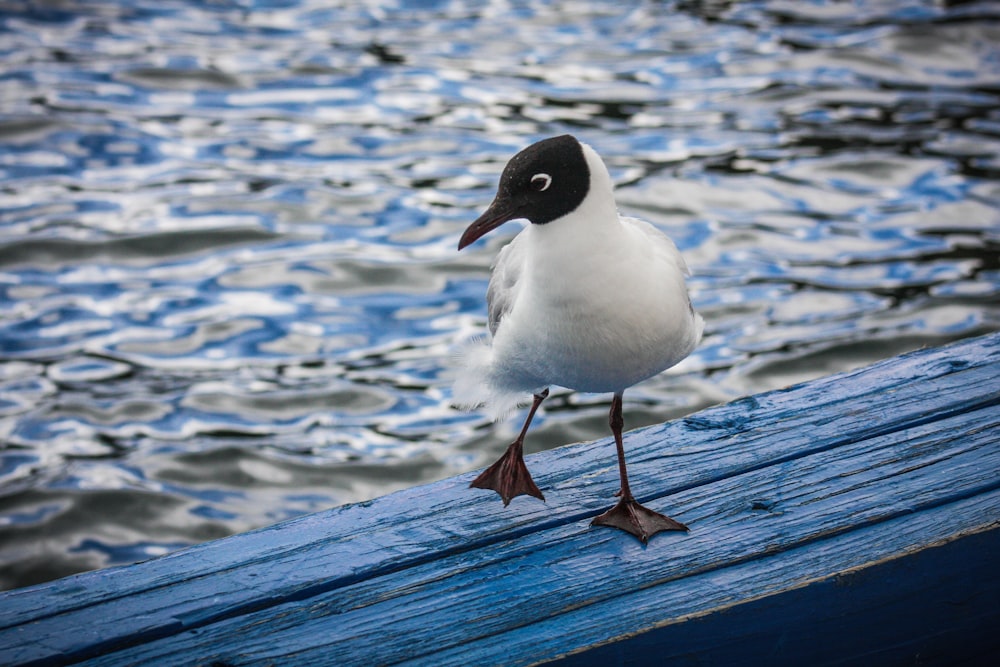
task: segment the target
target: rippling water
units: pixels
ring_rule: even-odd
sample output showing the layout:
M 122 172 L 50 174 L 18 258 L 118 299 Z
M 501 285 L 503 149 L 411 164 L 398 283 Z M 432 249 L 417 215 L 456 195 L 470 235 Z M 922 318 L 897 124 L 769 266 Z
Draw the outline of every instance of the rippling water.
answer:
M 505 159 L 534 139 L 569 131 L 593 145 L 610 164 L 623 212 L 650 219 L 677 240 L 694 272 L 691 294 L 707 322 L 705 341 L 688 361 L 626 394 L 628 427 L 671 419 L 715 403 L 858 366 L 908 350 L 1000 329 L 1000 5 L 990 2 L 474 2 L 335 3 L 304 0 L 169 1 L 0 1 L 0 588 L 20 586 L 90 568 L 130 562 L 213 538 L 489 464 L 513 436 L 518 419 L 493 427 L 485 415 L 451 409 L 447 370 L 452 346 L 484 328 L 487 266 L 515 228 L 459 255 L 457 236 L 489 201 Z M 606 396 L 557 393 L 537 420 L 528 451 L 606 435 Z

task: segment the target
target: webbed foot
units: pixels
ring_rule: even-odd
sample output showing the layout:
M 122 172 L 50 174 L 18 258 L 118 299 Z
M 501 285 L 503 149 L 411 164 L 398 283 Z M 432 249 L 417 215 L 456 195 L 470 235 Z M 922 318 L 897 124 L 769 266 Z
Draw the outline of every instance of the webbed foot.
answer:
M 687 531 L 688 529 L 685 525 L 639 504 L 633 497 L 623 498 L 611 509 L 593 519 L 591 524 L 615 527 L 625 531 L 635 536 L 645 544 L 649 538 L 659 532 L 672 530 Z
M 519 495 L 530 495 L 544 501 L 544 496 L 534 482 L 524 462 L 520 442 L 514 442 L 507 450 L 495 463 L 485 470 L 469 486 L 473 488 L 491 489 L 497 492 L 503 500 L 504 506 L 508 505 L 513 498 Z

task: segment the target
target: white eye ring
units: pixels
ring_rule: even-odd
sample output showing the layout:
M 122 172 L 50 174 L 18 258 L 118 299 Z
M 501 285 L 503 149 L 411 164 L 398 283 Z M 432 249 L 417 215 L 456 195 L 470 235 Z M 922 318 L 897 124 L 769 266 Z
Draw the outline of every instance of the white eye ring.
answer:
M 532 189 L 540 192 L 545 191 L 550 187 L 552 180 L 550 175 L 543 173 L 538 173 L 533 176 L 530 182 Z

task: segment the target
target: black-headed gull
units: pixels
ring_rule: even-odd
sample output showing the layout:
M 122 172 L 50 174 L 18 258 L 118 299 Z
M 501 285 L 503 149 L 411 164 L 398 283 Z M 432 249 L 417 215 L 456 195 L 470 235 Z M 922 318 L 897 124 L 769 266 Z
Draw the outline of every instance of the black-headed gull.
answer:
M 592 524 L 619 527 L 644 541 L 663 530 L 688 530 L 683 524 L 638 504 L 630 490 L 622 438 L 622 398 L 624 390 L 671 367 L 689 355 L 701 338 L 704 322 L 692 307 L 685 282 L 687 267 L 674 242 L 646 221 L 618 215 L 610 174 L 596 151 L 572 136 L 564 135 L 537 142 L 515 155 L 505 167 L 494 202 L 460 237 L 459 251 L 510 219 L 527 219 L 530 223 L 497 255 L 487 293 L 490 339 L 468 348 L 453 391 L 456 403 L 468 406 L 490 404 L 499 414 L 512 407 L 530 391 L 535 397 L 521 432 L 502 457 L 473 481 L 471 487 L 496 490 L 507 505 L 514 496 L 525 494 L 544 500 L 523 461 L 523 441 L 532 419 L 552 384 L 583 392 L 613 393 L 609 422 L 616 443 L 621 484 L 620 501 L 611 509 L 593 519 Z

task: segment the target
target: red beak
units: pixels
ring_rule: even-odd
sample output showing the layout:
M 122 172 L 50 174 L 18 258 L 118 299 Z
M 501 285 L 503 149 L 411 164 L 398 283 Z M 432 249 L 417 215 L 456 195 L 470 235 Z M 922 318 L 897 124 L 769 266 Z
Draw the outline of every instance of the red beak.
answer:
M 461 250 L 474 242 L 492 230 L 498 227 L 507 221 L 521 217 L 515 208 L 510 207 L 506 202 L 499 202 L 499 198 L 494 200 L 487 210 L 466 229 L 459 241 L 458 249 Z

